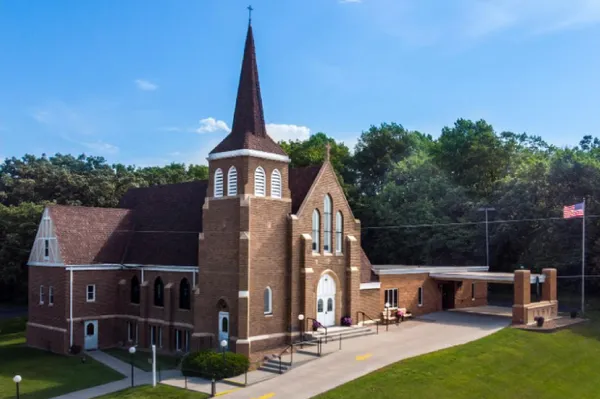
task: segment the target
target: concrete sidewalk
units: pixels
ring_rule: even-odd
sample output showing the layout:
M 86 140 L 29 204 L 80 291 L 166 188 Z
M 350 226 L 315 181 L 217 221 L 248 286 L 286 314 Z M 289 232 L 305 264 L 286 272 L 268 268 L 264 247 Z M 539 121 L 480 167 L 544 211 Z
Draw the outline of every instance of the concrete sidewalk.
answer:
M 107 354 L 101 351 L 88 351 L 90 352 L 85 352 L 88 356 L 114 370 L 117 371 L 125 376 L 131 377 L 131 365 L 117 358 Z M 134 366 L 134 377 L 140 376 L 146 372 Z
M 317 360 L 292 369 L 286 373 L 273 379 L 228 393 L 226 397 L 232 399 L 264 398 L 301 399 L 310 398 L 390 364 L 408 358 L 473 341 L 493 333 L 509 325 L 510 320 L 502 317 L 486 316 L 445 312 L 429 314 L 423 321 L 418 319 L 402 323 L 398 326 L 390 326 L 388 332 L 381 328 L 379 334 L 355 338 L 344 343 L 343 349 L 332 353 Z M 338 344 L 334 342 L 327 345 L 326 352 Z

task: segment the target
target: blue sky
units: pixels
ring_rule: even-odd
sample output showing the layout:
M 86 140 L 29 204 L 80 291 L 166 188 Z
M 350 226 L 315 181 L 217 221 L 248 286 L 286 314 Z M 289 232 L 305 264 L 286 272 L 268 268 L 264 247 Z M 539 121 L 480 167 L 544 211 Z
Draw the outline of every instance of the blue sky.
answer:
M 437 136 L 443 126 L 450 125 L 458 118 L 485 119 L 497 129 L 536 134 L 557 145 L 575 145 L 584 134 L 600 135 L 600 2 L 596 0 L 345 0 L 253 0 L 253 21 L 267 129 L 275 139 L 304 138 L 320 130 L 353 147 L 361 131 L 384 122 L 393 122 Z M 247 23 L 247 1 L 231 0 L 48 0 L 5 1 L 0 1 L 0 157 L 47 153 L 82 153 L 105 156 L 109 161 L 146 166 L 173 162 L 206 163 L 206 154 L 224 137 L 231 124 Z

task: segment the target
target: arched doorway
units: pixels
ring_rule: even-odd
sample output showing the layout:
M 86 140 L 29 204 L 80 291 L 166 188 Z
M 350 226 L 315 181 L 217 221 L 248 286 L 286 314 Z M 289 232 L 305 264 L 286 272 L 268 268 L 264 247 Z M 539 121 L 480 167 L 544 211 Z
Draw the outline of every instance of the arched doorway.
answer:
M 317 289 L 317 321 L 321 323 L 323 326 L 327 327 L 335 325 L 335 307 L 336 285 L 334 278 L 330 274 L 325 274 L 320 277 Z

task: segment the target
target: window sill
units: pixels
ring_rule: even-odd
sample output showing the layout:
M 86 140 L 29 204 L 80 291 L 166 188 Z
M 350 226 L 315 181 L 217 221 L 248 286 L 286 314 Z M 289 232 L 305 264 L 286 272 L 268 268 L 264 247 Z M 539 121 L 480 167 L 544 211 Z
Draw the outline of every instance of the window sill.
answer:
M 141 305 L 138 303 L 130 303 L 130 305 L 137 306 L 139 307 Z
M 422 307 L 424 305 L 422 304 L 418 304 L 418 307 Z
M 325 251 L 324 256 L 332 256 L 334 255 L 330 252 L 326 252 Z
M 313 250 L 312 255 L 313 256 L 319 256 L 322 255 L 318 252 L 314 252 Z
M 161 306 L 157 305 L 153 305 L 154 308 L 163 309 L 164 311 L 164 305 Z
M 342 256 L 345 254 L 342 252 L 337 252 L 336 251 L 335 256 Z
M 52 307 L 55 305 L 52 303 L 51 303 L 47 306 Z
M 44 305 L 44 302 L 39 302 L 39 305 Z
M 273 313 L 266 313 L 265 312 L 264 317 L 269 318 L 269 317 L 273 317 Z
M 189 312 L 192 310 L 190 309 L 180 308 L 176 309 L 179 311 L 185 312 Z
M 95 298 L 94 300 L 86 300 L 86 303 L 94 303 L 95 302 Z

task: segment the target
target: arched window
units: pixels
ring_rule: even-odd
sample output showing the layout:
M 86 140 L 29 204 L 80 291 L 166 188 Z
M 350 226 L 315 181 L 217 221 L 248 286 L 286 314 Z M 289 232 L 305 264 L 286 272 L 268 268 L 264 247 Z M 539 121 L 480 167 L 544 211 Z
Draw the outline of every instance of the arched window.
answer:
M 188 280 L 185 278 L 183 278 L 180 283 L 179 298 L 179 305 L 180 309 L 190 309 L 190 286 Z
M 222 197 L 223 195 L 223 174 L 222 170 L 219 168 L 215 171 L 214 178 L 214 197 Z
M 312 248 L 313 252 L 319 252 L 319 244 L 320 222 L 320 216 L 319 212 L 316 208 L 313 212 L 312 219 Z
M 237 194 L 237 171 L 235 167 L 231 166 L 228 172 L 228 184 L 227 195 L 230 196 L 236 196 Z
M 343 237 L 343 218 L 342 214 L 339 210 L 336 214 L 336 253 L 342 253 L 343 251 L 342 247 Z
M 255 196 L 260 196 L 264 197 L 266 192 L 265 185 L 265 172 L 263 168 L 259 166 L 260 167 L 257 167 L 255 171 L 254 184 L 254 192 Z
M 272 314 L 272 291 L 270 287 L 267 287 L 264 292 L 264 314 Z
M 271 197 L 276 198 L 281 198 L 282 194 L 281 176 L 280 172 L 276 169 L 274 169 L 271 176 Z
M 156 306 L 160 306 L 160 307 L 164 306 L 164 285 L 162 280 L 159 276 L 155 279 L 154 286 L 154 305 Z
M 133 276 L 131 280 L 130 301 L 131 303 L 138 304 L 140 303 L 140 284 L 138 279 L 137 276 Z
M 327 252 L 332 252 L 331 240 L 332 242 L 332 201 L 330 196 L 326 194 L 324 201 L 324 251 Z

